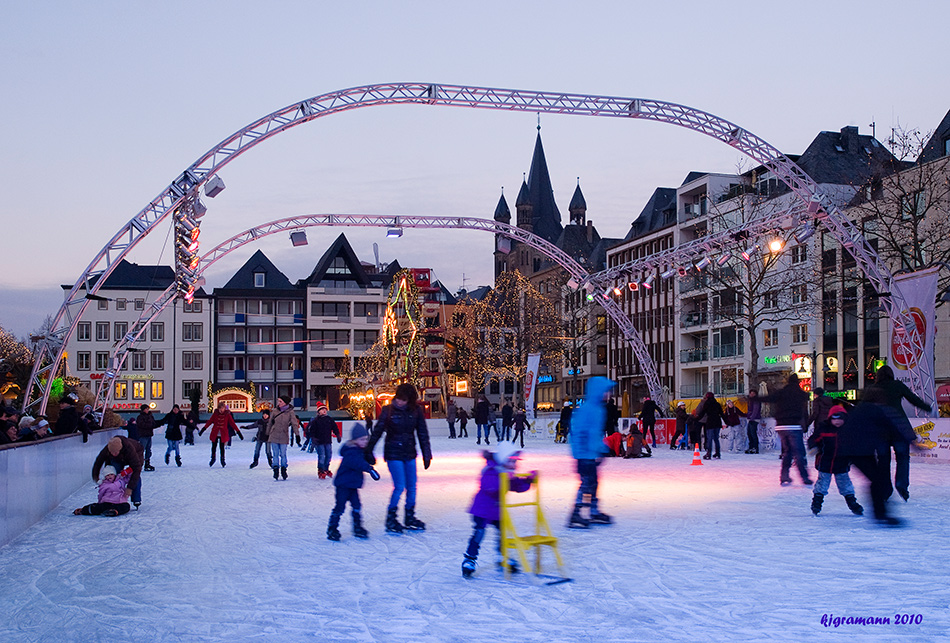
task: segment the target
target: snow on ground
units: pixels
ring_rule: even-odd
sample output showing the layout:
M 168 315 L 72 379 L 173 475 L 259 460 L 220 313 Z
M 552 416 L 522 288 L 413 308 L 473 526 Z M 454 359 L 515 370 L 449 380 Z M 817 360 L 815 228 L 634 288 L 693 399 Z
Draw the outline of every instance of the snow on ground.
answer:
M 616 524 L 584 531 L 563 528 L 578 485 L 566 445 L 530 441 L 521 470 L 540 469 L 542 500 L 574 583 L 534 587 L 522 577 L 507 583 L 494 567 L 495 532 L 488 531 L 475 579 L 463 580 L 459 568 L 471 527 L 467 510 L 481 465 L 474 439 L 450 440 L 442 435 L 433 438 L 434 460 L 429 471 L 421 471 L 417 514 L 429 524 L 425 533 L 385 535 L 382 522 L 392 485 L 380 457 L 381 481 L 367 479 L 362 494 L 369 541 L 354 540 L 348 512 L 342 522 L 343 542 L 327 542 L 324 532 L 332 502 L 332 483 L 316 478 L 315 456 L 291 448 L 290 479 L 275 483 L 266 465 L 249 471 L 252 443 L 238 441 L 228 452 L 228 468 L 208 467 L 208 441 L 183 449 L 183 468 L 163 465 L 164 440 L 155 439 L 157 472 L 145 474 L 143 508 L 120 518 L 74 517 L 71 510 L 96 499 L 91 482 L 1 552 L 0 641 L 280 641 L 460 642 L 465 641 L 811 641 L 815 640 L 916 641 L 948 640 L 950 596 L 946 561 L 950 558 L 950 470 L 940 465 L 912 465 L 911 502 L 891 505 L 908 526 L 889 530 L 850 513 L 833 485 L 820 518 L 809 513 L 811 490 L 800 485 L 780 488 L 777 455 L 723 454 L 723 459 L 691 467 L 692 453 L 659 448 L 651 460 L 608 459 L 601 469 L 602 508 L 616 517 Z M 891 625 L 821 624 L 824 616 L 891 618 Z M 859 501 L 871 512 L 864 481 L 855 473 Z M 922 615 L 917 625 L 893 623 L 900 614 Z

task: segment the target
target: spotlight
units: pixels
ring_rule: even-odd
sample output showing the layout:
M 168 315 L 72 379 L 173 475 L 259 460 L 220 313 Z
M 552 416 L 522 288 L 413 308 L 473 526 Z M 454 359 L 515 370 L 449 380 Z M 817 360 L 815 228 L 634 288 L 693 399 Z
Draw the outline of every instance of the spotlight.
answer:
M 684 277 L 688 274 L 688 270 L 685 266 L 681 266 L 677 268 L 677 272 L 678 276 L 683 277 Z
M 742 258 L 747 261 L 753 257 L 757 250 L 757 245 L 753 244 L 741 253 Z
M 700 260 L 695 266 L 697 271 L 701 271 L 707 267 L 711 264 L 711 259 L 707 256 Z
M 614 287 L 612 290 L 613 295 L 619 298 L 622 294 L 622 289 L 619 287 Z
M 602 296 L 604 300 L 609 300 L 611 295 L 613 291 L 613 287 L 610 287 L 605 290 Z
M 821 200 L 819 194 L 813 194 L 810 199 L 807 208 L 808 214 L 817 214 L 821 209 Z
M 661 273 L 660 277 L 664 279 L 668 279 L 672 277 L 677 274 L 677 269 L 675 268 L 671 268 Z
M 225 185 L 223 181 L 219 176 L 215 175 L 205 184 L 204 189 L 206 195 L 210 198 L 216 197 L 219 193 L 225 189 Z
M 302 231 L 295 231 L 290 233 L 290 239 L 294 247 L 296 247 L 308 245 L 308 240 L 306 234 L 306 232 L 301 230 Z
M 784 242 L 780 239 L 773 239 L 769 244 L 769 248 L 770 252 L 774 253 L 778 253 L 782 250 L 784 246 Z
M 588 302 L 592 302 L 593 300 L 594 299 L 592 294 L 588 293 L 586 296 L 586 298 Z
M 201 218 L 207 212 L 207 208 L 199 199 L 195 199 L 192 209 L 193 211 L 193 215 L 195 219 Z
M 399 227 L 392 226 L 387 228 L 386 236 L 389 238 L 397 238 L 403 236 L 403 228 Z
M 651 290 L 653 282 L 655 278 L 655 274 L 650 274 L 642 283 L 642 287 L 647 290 Z
M 731 258 L 731 252 L 726 252 L 720 256 L 717 260 L 717 265 L 721 267 L 725 265 Z
M 585 284 L 585 290 L 586 290 L 588 294 L 593 294 L 595 287 L 593 283 L 589 282 Z
M 639 289 L 639 285 L 637 281 L 633 281 L 628 283 L 628 288 L 631 292 L 635 292 Z
M 812 236 L 813 236 L 816 230 L 814 225 L 810 222 L 807 222 L 802 226 L 795 232 L 794 236 L 797 242 L 801 244 Z

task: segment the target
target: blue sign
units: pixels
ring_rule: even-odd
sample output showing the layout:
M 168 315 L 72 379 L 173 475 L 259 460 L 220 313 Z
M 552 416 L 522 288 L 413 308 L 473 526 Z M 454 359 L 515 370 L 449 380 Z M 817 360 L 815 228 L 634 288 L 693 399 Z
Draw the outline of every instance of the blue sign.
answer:
M 542 375 L 538 377 L 538 383 L 549 383 L 554 381 L 554 376 L 550 375 Z

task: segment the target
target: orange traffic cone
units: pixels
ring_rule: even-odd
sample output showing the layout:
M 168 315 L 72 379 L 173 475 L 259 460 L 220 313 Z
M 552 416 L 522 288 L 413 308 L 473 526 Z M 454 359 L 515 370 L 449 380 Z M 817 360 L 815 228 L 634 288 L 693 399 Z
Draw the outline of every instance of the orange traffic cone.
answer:
M 696 443 L 695 446 L 693 461 L 692 460 L 691 466 L 702 466 L 703 464 L 700 453 L 700 448 L 698 443 Z

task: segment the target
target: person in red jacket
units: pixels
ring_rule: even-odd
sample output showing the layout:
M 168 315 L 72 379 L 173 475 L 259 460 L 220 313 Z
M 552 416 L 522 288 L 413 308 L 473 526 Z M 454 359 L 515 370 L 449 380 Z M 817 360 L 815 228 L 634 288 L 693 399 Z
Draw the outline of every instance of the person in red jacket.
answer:
M 226 467 L 225 456 L 225 445 L 230 441 L 230 430 L 234 430 L 242 441 L 244 436 L 236 424 L 230 411 L 223 401 L 218 403 L 217 408 L 201 430 L 199 432 L 200 436 L 209 426 L 213 426 L 210 436 L 212 446 L 209 466 L 214 466 L 216 459 L 216 443 L 220 445 L 220 458 L 222 467 Z

